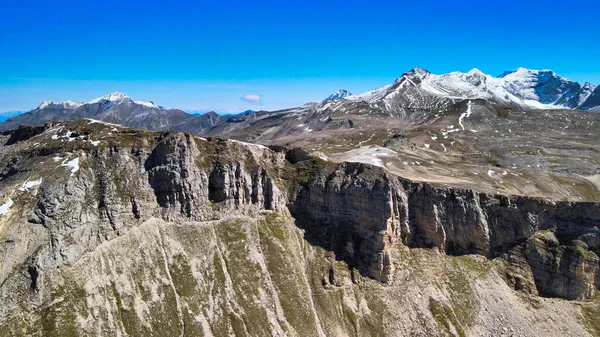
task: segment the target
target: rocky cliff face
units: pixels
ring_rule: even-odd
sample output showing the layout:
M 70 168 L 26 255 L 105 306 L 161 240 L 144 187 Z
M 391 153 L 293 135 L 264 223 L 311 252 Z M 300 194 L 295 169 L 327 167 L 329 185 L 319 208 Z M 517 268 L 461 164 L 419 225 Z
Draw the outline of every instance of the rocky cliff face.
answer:
M 265 147 L 217 138 L 207 139 L 180 133 L 154 133 L 83 120 L 67 124 L 55 124 L 23 134 L 0 151 L 0 256 L 1 335 L 57 336 L 84 335 L 159 336 L 283 335 L 314 336 L 351 335 L 464 335 L 500 332 L 504 324 L 483 311 L 510 316 L 519 332 L 530 334 L 562 328 L 579 335 L 587 333 L 577 322 L 577 309 L 569 304 L 559 307 L 536 294 L 581 300 L 593 298 L 598 270 L 600 207 L 597 203 L 552 203 L 538 199 L 492 195 L 413 182 L 366 164 L 324 162 L 298 150 Z M 551 326 L 536 323 L 535 317 L 541 317 L 556 309 L 565 316 Z M 548 307 L 534 310 L 516 294 L 515 289 Z M 490 296 L 506 298 L 506 304 L 487 301 Z
M 292 203 L 291 211 L 298 223 L 318 238 L 322 238 L 321 244 L 364 270 L 369 276 L 382 281 L 391 281 L 395 263 L 391 256 L 394 245 L 399 243 L 410 248 L 434 248 L 451 255 L 480 254 L 492 259 L 503 255 L 518 246 L 525 246 L 525 256 L 532 269 L 536 282 L 545 294 L 572 299 L 584 299 L 593 297 L 594 276 L 598 268 L 598 227 L 600 223 L 600 205 L 596 203 L 549 202 L 539 199 L 486 194 L 468 190 L 441 188 L 396 177 L 377 167 L 355 163 L 343 163 L 335 167 L 326 168 L 301 187 Z M 549 231 L 555 236 L 552 244 L 534 237 L 540 231 Z

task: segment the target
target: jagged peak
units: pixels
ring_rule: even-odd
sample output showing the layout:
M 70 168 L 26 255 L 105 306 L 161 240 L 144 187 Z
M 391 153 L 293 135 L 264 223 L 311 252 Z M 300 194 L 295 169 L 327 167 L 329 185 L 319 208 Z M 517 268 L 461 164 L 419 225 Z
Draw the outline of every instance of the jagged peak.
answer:
M 582 89 L 586 90 L 590 90 L 591 91 L 595 89 L 596 87 L 596 86 L 589 82 L 585 82 L 583 86 L 582 85 Z
M 402 75 L 410 75 L 417 76 L 421 78 L 426 77 L 426 76 L 431 74 L 431 72 L 423 68 L 416 67 L 416 68 L 411 69 L 410 71 Z
M 403 73 L 400 77 L 396 79 L 394 83 L 399 83 L 405 79 L 407 78 L 414 79 L 422 80 L 431 74 L 432 73 L 427 70 L 422 68 L 416 67 L 407 72 Z
M 348 91 L 344 89 L 340 89 L 338 90 L 326 98 L 323 102 L 333 101 L 334 100 L 338 100 L 348 96 L 350 96 L 353 94 Z
M 337 90 L 334 94 L 348 94 L 349 92 L 347 90 L 343 89 L 341 89 Z

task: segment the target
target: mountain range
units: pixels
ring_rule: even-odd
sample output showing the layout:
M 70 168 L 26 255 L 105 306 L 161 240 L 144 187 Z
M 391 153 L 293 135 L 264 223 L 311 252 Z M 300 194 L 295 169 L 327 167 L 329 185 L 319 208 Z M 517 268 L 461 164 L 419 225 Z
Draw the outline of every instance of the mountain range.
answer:
M 364 102 L 374 108 L 379 108 L 401 117 L 414 112 L 427 113 L 445 109 L 458 102 L 470 99 L 482 99 L 499 106 L 515 109 L 577 109 L 595 112 L 600 111 L 600 89 L 589 83 L 581 84 L 567 79 L 549 70 L 534 70 L 523 68 L 505 72 L 496 77 L 487 75 L 475 68 L 467 73 L 455 72 L 438 76 L 420 68 L 415 68 L 399 77 L 391 84 L 365 93 L 354 95 L 342 88 L 323 100 L 322 104 L 343 100 L 356 103 Z M 116 92 L 85 102 L 66 101 L 62 102 L 44 101 L 34 109 L 18 116 L 11 117 L 5 122 L 0 124 L 0 130 L 14 129 L 21 124 L 41 124 L 53 120 L 75 120 L 81 118 L 91 118 L 132 127 L 156 130 L 176 130 L 192 132 L 200 134 L 230 119 L 233 116 L 223 116 L 212 112 L 201 115 L 191 115 L 180 109 L 166 109 L 152 102 L 137 101 L 121 93 Z M 254 111 L 239 114 L 251 117 Z
M 418 67 L 400 76 L 394 83 L 363 94 L 350 96 L 345 98 L 355 101 L 361 100 L 373 104 L 380 104 L 389 110 L 398 109 L 423 109 L 431 111 L 444 108 L 459 101 L 469 99 L 484 99 L 504 107 L 523 109 L 581 109 L 594 111 L 600 108 L 595 103 L 598 99 L 598 91 L 594 91 L 595 86 L 589 83 L 582 85 L 564 78 L 549 70 L 532 70 L 524 68 L 504 72 L 498 78 L 487 75 L 475 68 L 467 73 L 455 72 L 442 75 L 436 75 Z
M 116 92 L 85 102 L 79 102 L 67 101 L 59 102 L 45 101 L 32 110 L 11 118 L 0 124 L 0 130 L 6 130 L 17 127 L 21 124 L 27 124 L 40 125 L 53 120 L 60 120 L 64 121 L 90 118 L 128 126 L 136 128 L 143 128 L 155 130 L 171 129 L 176 130 L 193 127 L 196 132 L 212 126 L 214 122 L 218 121 L 221 117 L 215 113 L 209 113 L 199 116 L 194 116 L 178 109 L 166 109 L 154 103 L 134 100 L 122 93 Z

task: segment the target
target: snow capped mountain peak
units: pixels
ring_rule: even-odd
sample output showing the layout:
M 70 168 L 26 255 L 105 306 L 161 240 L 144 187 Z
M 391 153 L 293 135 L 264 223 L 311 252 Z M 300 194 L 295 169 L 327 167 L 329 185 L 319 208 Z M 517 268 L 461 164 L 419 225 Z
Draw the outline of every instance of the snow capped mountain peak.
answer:
M 588 90 L 593 91 L 595 88 L 595 86 L 589 82 L 585 82 L 585 83 L 582 88 L 584 90 Z
M 86 102 L 64 101 L 59 103 L 47 100 L 43 102 L 34 109 L 36 110 L 40 110 L 45 108 L 51 105 L 62 105 L 62 107 L 68 110 L 73 110 L 87 104 L 94 104 L 107 102 L 111 105 L 120 104 L 124 101 L 127 105 L 133 103 L 138 105 L 142 105 L 149 108 L 162 109 L 160 106 L 150 101 L 150 102 L 133 100 L 128 96 L 122 93 L 118 92 L 114 92 L 109 94 L 102 96 Z
M 417 67 L 409 71 L 409 73 L 413 73 L 417 75 L 424 76 L 431 74 L 431 72 L 423 68 Z
M 160 106 L 150 101 L 149 102 L 143 101 L 133 100 L 128 96 L 120 92 L 114 92 L 84 103 L 85 104 L 91 104 L 98 103 L 106 101 L 113 103 L 114 102 L 120 102 L 128 99 L 132 101 L 136 104 L 151 108 L 155 108 L 160 109 Z
M 510 93 L 526 102 L 532 103 L 534 106 L 538 103 L 559 107 L 576 107 L 588 95 L 583 92 L 580 84 L 576 82 L 571 81 L 566 78 L 562 77 L 550 70 L 535 70 L 524 68 L 519 68 L 513 71 L 503 73 L 499 78 L 504 81 L 503 87 Z
M 442 108 L 446 105 L 462 100 L 471 99 L 485 99 L 505 106 L 532 109 L 573 109 L 578 107 L 591 96 L 594 86 L 586 84 L 582 87 L 579 83 L 571 81 L 549 70 L 535 70 L 521 67 L 510 71 L 506 71 L 496 77 L 490 76 L 475 68 L 467 72 L 455 72 L 439 75 L 433 74 L 421 68 L 415 68 L 404 74 L 392 84 L 366 93 L 346 98 L 353 101 L 362 101 L 391 109 L 416 109 L 433 110 Z
M 548 69 L 543 69 L 539 70 L 522 67 L 507 71 L 505 71 L 496 78 L 520 79 L 536 77 L 561 77 L 553 71 Z
M 353 94 L 344 89 L 339 89 L 339 90 L 332 94 L 324 100 L 323 101 L 323 102 L 327 102 L 335 100 L 338 100 L 352 95 Z
M 114 92 L 109 94 L 108 94 L 98 98 L 92 100 L 84 103 L 87 104 L 91 104 L 98 103 L 104 101 L 114 102 L 119 101 L 126 99 L 130 99 L 130 97 L 122 93 L 118 92 Z
M 497 76 L 497 78 L 504 78 L 507 76 L 515 74 L 519 76 L 526 76 L 526 75 L 531 73 L 535 71 L 533 70 L 522 67 L 521 67 L 511 70 L 504 71 L 504 72 Z
M 412 79 L 422 80 L 423 79 L 430 75 L 432 73 L 425 69 L 416 67 L 418 68 L 414 68 L 407 72 L 402 74 L 402 76 L 396 79 L 395 83 L 399 83 L 405 79 L 407 78 Z
M 66 108 L 71 108 L 73 109 L 78 107 L 82 105 L 82 103 L 71 101 L 65 101 L 58 103 L 48 100 L 46 100 L 36 107 L 35 110 L 40 110 L 45 108 L 52 104 L 62 105 Z
M 482 71 L 477 68 L 474 68 L 470 70 L 467 74 L 472 75 L 482 76 L 484 77 L 487 75 L 482 72 Z
M 35 108 L 38 110 L 43 109 L 48 106 L 52 104 L 54 104 L 54 102 L 49 100 L 45 100 L 47 101 L 44 101 Z
M 582 101 L 581 105 L 577 107 L 579 109 L 596 112 L 600 112 L 600 86 L 595 86 L 591 85 L 587 86 L 587 82 L 584 86 L 587 95 L 583 101 Z

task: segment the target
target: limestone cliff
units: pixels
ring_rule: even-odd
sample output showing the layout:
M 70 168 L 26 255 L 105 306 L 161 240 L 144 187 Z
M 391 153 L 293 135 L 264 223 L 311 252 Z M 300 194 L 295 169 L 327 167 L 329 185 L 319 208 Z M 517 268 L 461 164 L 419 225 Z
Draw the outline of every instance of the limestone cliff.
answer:
M 477 335 L 512 331 L 528 335 L 551 333 L 562 329 L 577 336 L 596 331 L 581 326 L 579 304 L 558 302 L 537 295 L 578 300 L 592 299 L 598 281 L 600 204 L 553 202 L 524 197 L 495 195 L 412 182 L 366 164 L 325 162 L 298 150 L 262 146 L 215 138 L 202 138 L 175 132 L 156 133 L 86 120 L 65 124 L 51 124 L 10 134 L 0 153 L 0 297 L 0 334 L 44 336 L 166 336 L 269 336 Z M 558 310 L 562 314 L 550 326 L 536 320 Z

